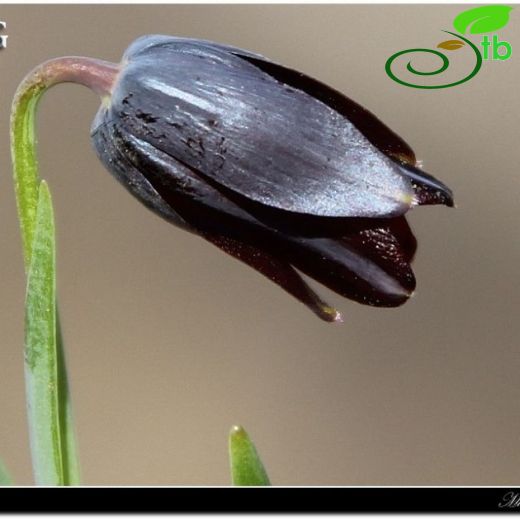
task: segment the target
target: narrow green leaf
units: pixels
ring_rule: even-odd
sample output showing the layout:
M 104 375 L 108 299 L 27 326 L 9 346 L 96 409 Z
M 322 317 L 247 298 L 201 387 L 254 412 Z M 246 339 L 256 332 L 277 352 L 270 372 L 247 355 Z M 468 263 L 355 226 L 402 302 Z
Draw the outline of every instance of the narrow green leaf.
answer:
M 44 197 L 44 204 L 40 210 L 40 227 L 52 229 L 52 236 L 47 237 L 52 243 L 52 255 L 49 248 L 51 244 L 46 244 L 46 255 L 54 261 L 54 223 L 47 220 L 52 214 L 52 207 L 46 186 L 42 187 L 46 194 L 40 194 L 41 182 L 38 172 L 35 129 L 35 121 L 38 104 L 43 93 L 50 87 L 60 81 L 60 65 L 51 60 L 34 69 L 23 81 L 18 88 L 13 101 L 10 126 L 11 134 L 11 150 L 16 198 L 22 238 L 25 269 L 28 276 L 32 273 L 31 285 L 43 283 L 38 278 L 44 277 L 44 270 L 32 262 L 32 254 L 40 195 Z M 29 368 L 28 359 L 34 359 L 34 351 L 28 358 L 26 353 L 26 374 L 27 404 L 35 480 L 39 481 L 49 468 L 54 467 L 54 471 L 52 481 L 57 480 L 66 485 L 74 485 L 79 483 L 79 468 L 71 410 L 71 406 L 58 313 L 56 303 L 40 309 L 47 314 L 40 319 L 51 319 L 54 314 L 54 329 L 55 342 L 54 359 L 47 359 L 55 369 L 55 376 L 49 391 L 55 394 L 54 408 L 49 408 L 51 401 L 47 401 L 49 411 L 53 411 L 53 421 L 45 420 L 40 424 L 38 420 L 45 417 L 45 413 L 35 407 L 39 398 L 43 402 L 50 394 L 37 395 L 39 378 Z M 38 305 L 38 298 L 31 287 L 27 289 L 27 308 L 29 300 L 34 308 Z M 26 307 L 26 322 L 34 323 L 36 316 L 33 312 L 30 318 Z M 51 454 L 37 447 L 51 446 L 55 453 Z M 26 331 L 26 337 L 34 339 L 32 332 Z M 40 235 L 39 242 L 45 242 L 45 238 Z M 50 333 L 53 328 L 47 323 Z M 51 278 L 55 279 L 55 271 Z M 56 460 L 51 464 L 53 456 Z M 58 461 L 61 469 L 57 467 Z M 54 422 L 57 417 L 58 423 Z
M 61 449 L 61 440 L 58 391 L 59 387 L 57 349 L 56 318 L 55 243 L 55 234 L 53 208 L 47 185 L 43 180 L 40 184 L 31 258 L 28 274 L 26 302 L 25 331 L 25 361 L 26 383 L 31 447 L 36 485 L 65 485 Z
M 1 459 L 0 461 L 0 486 L 11 486 L 12 484 L 12 480 L 5 466 L 2 461 Z
M 58 391 L 60 422 L 60 435 L 63 464 L 64 477 L 66 485 L 80 485 L 80 474 L 79 461 L 77 455 L 76 441 L 71 402 L 64 353 L 63 341 L 58 310 L 56 316 L 58 375 Z
M 269 486 L 270 482 L 267 474 L 254 445 L 247 433 L 241 426 L 233 426 L 230 433 L 229 440 L 229 449 L 232 483 L 234 486 Z
M 468 32 L 472 34 L 478 34 L 497 31 L 507 25 L 509 18 L 509 14 L 513 7 L 502 5 L 488 5 L 469 9 L 462 12 L 455 18 L 453 24 L 456 30 L 464 34 Z

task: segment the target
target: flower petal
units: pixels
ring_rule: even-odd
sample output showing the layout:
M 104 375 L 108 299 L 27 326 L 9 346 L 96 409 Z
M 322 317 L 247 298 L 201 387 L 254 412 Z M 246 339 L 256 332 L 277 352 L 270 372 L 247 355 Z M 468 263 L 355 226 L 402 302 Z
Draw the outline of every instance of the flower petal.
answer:
M 242 58 L 218 48 L 187 42 L 181 46 L 176 41 L 174 47 L 161 43 L 125 63 L 114 89 L 107 117 L 145 141 L 203 175 L 250 199 L 271 207 L 304 214 L 338 217 L 388 217 L 402 214 L 409 209 L 413 201 L 413 191 L 410 181 L 401 174 L 399 166 L 370 142 L 356 126 L 340 113 L 308 94 L 280 82 Z
M 108 170 L 122 185 L 144 205 L 166 220 L 186 230 L 189 226 L 173 207 L 165 201 L 156 189 L 146 177 L 132 159 L 139 157 L 138 147 L 133 148 L 126 146 L 123 137 L 114 125 L 106 122 L 96 125 L 91 137 L 94 147 L 99 158 Z
M 287 263 L 266 252 L 245 243 L 223 236 L 205 234 L 204 237 L 225 252 L 230 255 L 245 263 L 278 285 L 305 305 L 324 321 L 331 322 L 342 321 L 341 314 L 322 300 L 307 284 L 297 272 Z
M 415 154 L 411 147 L 399 136 L 368 110 L 338 91 L 319 81 L 298 71 L 291 69 L 270 61 L 265 58 L 236 52 L 238 55 L 282 83 L 303 91 L 325 104 L 346 118 L 377 148 L 383 153 L 400 162 L 415 164 L 416 160 Z
M 373 114 L 357 103 L 330 87 L 314 79 L 299 72 L 269 61 L 262 57 L 244 54 L 241 57 L 281 82 L 303 91 L 324 103 L 342 115 L 355 125 L 358 130 L 376 147 L 383 153 L 395 160 L 401 167 L 401 172 L 412 181 L 416 203 L 420 205 L 429 204 L 441 204 L 453 206 L 453 195 L 450 189 L 440 181 L 416 167 L 417 162 L 415 154 L 411 147 L 399 136 L 389 128 Z
M 415 166 L 405 163 L 401 163 L 401 172 L 411 180 L 414 191 L 414 204 L 419 205 L 443 204 L 449 207 L 454 207 L 453 191 L 439 180 Z
M 323 318 L 330 317 L 325 305 L 305 284 L 291 267 L 295 267 L 339 294 L 365 304 L 380 306 L 395 306 L 404 303 L 415 287 L 415 281 L 409 263 L 415 251 L 415 240 L 404 218 L 388 219 L 338 219 L 311 217 L 272 210 L 243 200 L 206 182 L 192 170 L 130 133 L 122 133 L 116 125 L 109 122 L 97 127 L 93 137 L 98 153 L 102 143 L 110 142 L 110 157 L 100 156 L 111 170 L 124 159 L 132 167 L 123 166 L 115 174 L 119 176 L 131 174 L 130 181 L 133 186 L 141 183 L 135 172 L 145 172 L 141 177 L 157 194 L 160 205 L 165 203 L 175 209 L 187 229 L 212 241 L 219 241 L 218 245 L 234 256 L 244 258 L 247 263 L 270 278 L 307 305 Z M 170 221 L 169 214 L 157 211 Z M 140 192 L 134 187 L 133 194 Z
M 407 232 L 402 222 L 397 222 L 358 230 L 339 239 L 327 238 L 300 238 L 292 239 L 285 256 L 296 268 L 343 296 L 368 305 L 387 307 L 400 306 L 411 296 L 415 288 L 415 278 L 408 260 L 415 250 L 415 240 L 412 234 Z M 394 225 L 398 230 L 394 231 Z M 397 234 L 401 235 L 398 240 Z

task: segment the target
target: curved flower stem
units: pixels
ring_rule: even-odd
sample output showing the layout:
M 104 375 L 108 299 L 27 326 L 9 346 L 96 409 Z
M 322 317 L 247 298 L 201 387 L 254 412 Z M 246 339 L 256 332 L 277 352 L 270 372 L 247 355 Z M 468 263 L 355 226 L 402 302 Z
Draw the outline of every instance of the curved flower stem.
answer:
M 38 104 L 43 93 L 50 87 L 59 83 L 70 82 L 81 84 L 92 89 L 103 98 L 107 98 L 119 69 L 117 65 L 99 60 L 80 57 L 64 57 L 50 60 L 40 65 L 30 72 L 18 87 L 13 102 L 11 114 L 11 147 L 18 212 L 21 226 L 25 265 L 27 271 L 30 261 L 32 240 L 34 231 L 39 181 L 36 152 L 35 119 Z
M 55 295 L 55 237 L 52 204 L 47 186 L 39 177 L 36 151 L 35 120 L 38 103 L 45 90 L 58 83 L 73 82 L 87 86 L 104 98 L 108 97 L 119 68 L 114 64 L 93 59 L 77 57 L 65 57 L 51 60 L 37 67 L 20 84 L 14 98 L 11 116 L 11 149 L 16 197 L 22 237 L 25 269 L 28 281 L 26 305 L 25 358 L 26 394 L 33 466 L 36 485 L 73 485 L 79 483 L 79 471 L 61 333 Z

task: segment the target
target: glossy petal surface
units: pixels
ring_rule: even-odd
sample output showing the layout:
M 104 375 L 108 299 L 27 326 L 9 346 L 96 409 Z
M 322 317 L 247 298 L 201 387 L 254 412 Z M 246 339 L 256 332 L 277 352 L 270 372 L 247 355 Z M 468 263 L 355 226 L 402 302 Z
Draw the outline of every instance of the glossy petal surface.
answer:
M 385 217 L 402 214 L 410 208 L 413 200 L 413 189 L 410 182 L 391 159 L 380 151 L 343 115 L 304 91 L 282 83 L 247 60 L 217 47 L 203 46 L 174 40 L 170 43 L 166 42 L 150 46 L 127 62 L 113 92 L 112 102 L 105 119 L 114 121 L 128 132 L 162 150 L 176 160 L 239 194 L 265 205 L 293 212 L 323 216 Z

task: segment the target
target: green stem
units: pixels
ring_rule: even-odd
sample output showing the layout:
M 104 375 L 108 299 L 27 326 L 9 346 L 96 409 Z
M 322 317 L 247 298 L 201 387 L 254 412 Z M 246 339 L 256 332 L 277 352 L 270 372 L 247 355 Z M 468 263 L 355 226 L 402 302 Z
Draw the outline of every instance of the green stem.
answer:
M 65 82 L 75 82 L 89 87 L 104 99 L 108 97 L 118 71 L 117 65 L 90 58 L 66 57 L 50 60 L 37 67 L 20 84 L 14 98 L 11 116 L 11 149 L 17 207 L 21 230 L 25 269 L 28 280 L 28 289 L 26 305 L 26 332 L 25 357 L 26 393 L 33 465 L 36 485 L 73 485 L 79 483 L 79 470 L 61 333 L 55 295 L 55 244 L 53 211 L 48 189 L 42 185 L 38 170 L 35 129 L 35 121 L 38 104 L 44 92 L 53 85 Z
M 38 104 L 44 92 L 54 85 L 66 82 L 79 83 L 92 89 L 104 99 L 108 97 L 118 71 L 117 65 L 99 60 L 80 57 L 64 57 L 50 60 L 40 65 L 27 75 L 18 88 L 13 101 L 11 116 L 11 150 L 14 172 L 14 178 L 18 212 L 21 228 L 26 272 L 30 261 L 38 195 L 39 177 L 36 151 L 35 120 Z

